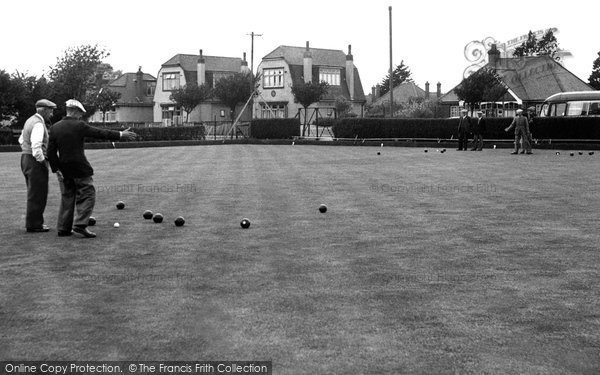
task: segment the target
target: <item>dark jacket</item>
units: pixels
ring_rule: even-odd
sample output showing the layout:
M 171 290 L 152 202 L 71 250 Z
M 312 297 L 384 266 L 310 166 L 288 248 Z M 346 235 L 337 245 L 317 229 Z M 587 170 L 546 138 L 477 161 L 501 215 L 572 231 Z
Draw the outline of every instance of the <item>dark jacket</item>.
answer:
M 467 115 L 468 116 L 461 117 L 459 121 L 458 130 L 459 133 L 464 132 L 469 132 L 471 128 L 471 118 Z
M 484 117 L 480 117 L 482 118 L 479 118 L 474 121 L 475 125 L 473 127 L 473 133 L 476 134 L 482 134 L 485 132 L 486 128 L 486 122 Z
M 120 132 L 92 127 L 85 122 L 71 117 L 66 117 L 51 127 L 50 132 L 48 150 L 48 157 L 51 169 L 55 173 L 58 169 L 65 177 L 78 178 L 89 177 L 93 175 L 93 170 L 84 153 L 84 138 L 87 137 L 105 139 L 115 141 L 120 140 Z

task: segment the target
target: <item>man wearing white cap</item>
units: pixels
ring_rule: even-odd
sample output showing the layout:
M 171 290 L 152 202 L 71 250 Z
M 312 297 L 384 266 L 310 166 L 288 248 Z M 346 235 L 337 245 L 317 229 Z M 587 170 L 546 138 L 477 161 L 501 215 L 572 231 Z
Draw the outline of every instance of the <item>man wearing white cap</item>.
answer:
M 136 134 L 127 129 L 120 132 L 92 127 L 80 119 L 86 110 L 81 103 L 73 98 L 66 102 L 67 116 L 52 127 L 49 140 L 48 157 L 52 171 L 57 174 L 61 191 L 61 204 L 57 223 L 58 236 L 69 236 L 75 233 L 87 238 L 96 237 L 96 234 L 86 229 L 95 204 L 95 189 L 93 185 L 93 169 L 84 154 L 84 137 L 107 139 L 112 141 L 123 140 L 132 140 L 136 138 Z M 77 214 L 75 217 L 75 208 L 77 208 Z
M 506 132 L 510 131 L 515 126 L 515 150 L 510 154 L 518 154 L 520 139 L 523 143 L 523 148 L 525 149 L 527 154 L 532 154 L 531 147 L 529 140 L 529 122 L 527 118 L 522 115 L 523 113 L 522 109 L 517 109 L 516 116 L 511 123 L 505 130 Z
M 27 189 L 26 228 L 27 232 L 49 232 L 48 228 L 44 223 L 43 215 L 46 207 L 48 191 L 48 174 L 47 151 L 49 139 L 47 124 L 49 124 L 50 119 L 56 106 L 53 102 L 45 99 L 41 99 L 36 102 L 36 113 L 27 120 L 19 139 L 22 150 L 21 163 L 21 168 L 26 181 Z

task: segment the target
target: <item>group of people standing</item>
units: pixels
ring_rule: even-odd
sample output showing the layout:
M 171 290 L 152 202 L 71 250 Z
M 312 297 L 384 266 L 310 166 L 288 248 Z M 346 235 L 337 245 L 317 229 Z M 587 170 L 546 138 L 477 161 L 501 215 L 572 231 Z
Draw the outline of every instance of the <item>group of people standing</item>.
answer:
M 486 121 L 482 111 L 477 111 L 477 119 L 471 119 L 466 109 L 462 109 L 458 127 L 458 146 L 457 151 L 467 151 L 469 135 L 473 133 L 473 147 L 470 151 L 482 151 L 483 145 L 483 138 L 486 128 Z M 521 142 L 524 148 L 520 153 L 532 154 L 532 148 L 531 143 L 532 139 L 529 125 L 531 120 L 523 115 L 523 109 L 517 109 L 515 117 L 509 126 L 503 130 L 507 132 L 515 127 L 515 146 L 514 151 L 510 154 L 518 154 Z
M 44 224 L 44 213 L 47 201 L 49 177 L 49 169 L 57 175 L 61 193 L 61 201 L 57 224 L 58 236 L 63 237 L 75 234 L 88 238 L 96 237 L 96 234 L 86 229 L 95 204 L 95 189 L 93 185 L 93 169 L 84 154 L 84 138 L 88 137 L 112 140 L 134 140 L 137 134 L 128 130 L 114 131 L 92 127 L 80 119 L 86 111 L 84 107 L 79 101 L 71 99 L 66 102 L 66 116 L 60 121 L 50 127 L 50 123 L 56 104 L 46 99 L 42 99 L 36 102 L 36 113 L 27 120 L 19 139 L 22 151 L 21 168 L 27 187 L 27 204 L 25 222 L 27 232 L 39 233 L 49 231 L 48 226 Z

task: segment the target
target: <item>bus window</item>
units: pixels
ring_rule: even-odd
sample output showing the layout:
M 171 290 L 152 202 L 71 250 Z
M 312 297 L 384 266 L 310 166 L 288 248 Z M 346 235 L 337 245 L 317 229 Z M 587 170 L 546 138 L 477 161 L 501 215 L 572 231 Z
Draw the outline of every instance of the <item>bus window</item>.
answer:
M 576 116 L 587 115 L 587 106 L 585 102 L 581 101 L 570 101 L 572 102 L 568 102 L 568 108 L 567 106 L 566 116 Z
M 565 114 L 566 107 L 566 103 L 557 103 L 551 105 L 550 116 L 564 116 Z
M 596 102 L 591 102 L 589 108 L 588 115 L 592 116 L 596 116 L 600 115 L 600 101 L 594 101 Z
M 548 116 L 548 108 L 549 106 L 546 102 L 541 108 L 539 115 L 540 117 L 544 117 Z

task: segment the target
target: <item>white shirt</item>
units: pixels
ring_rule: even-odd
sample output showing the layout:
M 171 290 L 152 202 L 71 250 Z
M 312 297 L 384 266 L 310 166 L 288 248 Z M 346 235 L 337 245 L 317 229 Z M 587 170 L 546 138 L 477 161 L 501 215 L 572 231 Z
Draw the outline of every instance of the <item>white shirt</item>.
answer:
M 32 154 L 35 159 L 39 162 L 45 162 L 45 157 L 42 150 L 42 147 L 45 131 L 46 133 L 45 122 L 42 116 L 38 112 L 34 115 L 40 118 L 41 122 L 35 123 L 31 133 L 31 139 L 30 139 L 32 150 Z M 23 145 L 23 135 L 22 132 L 19 138 L 19 143 Z

